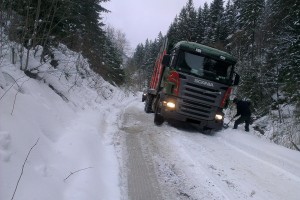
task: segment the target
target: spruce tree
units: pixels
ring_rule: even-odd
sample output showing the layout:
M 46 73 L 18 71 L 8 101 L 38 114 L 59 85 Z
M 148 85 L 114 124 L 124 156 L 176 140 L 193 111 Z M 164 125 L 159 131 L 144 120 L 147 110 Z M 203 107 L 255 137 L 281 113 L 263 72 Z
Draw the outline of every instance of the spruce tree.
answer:
M 224 41 L 226 37 L 222 31 L 223 31 L 222 20 L 223 16 L 224 8 L 223 6 L 224 2 L 223 0 L 215 0 L 211 3 L 210 8 L 210 12 L 211 28 L 209 33 L 210 35 L 210 44 L 220 48 L 220 47 L 224 46 L 222 44 Z
M 199 43 L 203 43 L 204 37 L 204 29 L 205 31 L 204 20 L 202 14 L 202 10 L 201 5 L 198 9 L 197 16 L 196 29 L 195 34 L 196 32 L 196 38 L 195 42 Z
M 212 28 L 210 14 L 210 10 L 208 5 L 205 1 L 202 13 L 203 24 L 204 30 L 203 40 L 203 44 L 208 45 L 212 44 L 211 43 L 211 39 L 210 41 L 211 35 L 210 35 Z
M 177 42 L 180 41 L 179 32 L 180 32 L 178 24 L 178 18 L 179 17 L 175 16 L 174 20 L 171 24 L 169 28 L 167 33 L 168 41 L 170 48 Z
M 195 42 L 197 39 L 197 31 L 196 33 L 197 27 L 197 13 L 194 6 L 193 1 L 194 0 L 188 0 L 187 4 L 186 5 L 186 16 L 187 18 L 185 19 L 184 26 L 183 26 L 187 32 L 186 33 L 185 40 Z
M 234 6 L 230 0 L 228 0 L 228 1 L 226 5 L 222 21 L 223 25 L 223 32 L 221 33 L 225 34 L 221 37 L 225 38 L 226 44 L 227 44 L 230 39 L 237 30 L 236 13 L 236 9 L 235 11 Z M 229 45 L 225 48 L 228 50 L 230 50 L 230 45 Z

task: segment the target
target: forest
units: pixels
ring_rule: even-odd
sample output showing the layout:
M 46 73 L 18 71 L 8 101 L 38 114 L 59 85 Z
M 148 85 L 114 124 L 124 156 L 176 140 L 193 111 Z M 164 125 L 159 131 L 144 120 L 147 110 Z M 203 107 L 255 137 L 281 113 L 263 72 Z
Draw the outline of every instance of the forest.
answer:
M 11 56 L 11 62 L 19 66 L 28 76 L 35 77 L 39 69 L 28 67 L 29 51 L 38 52 L 42 47 L 41 63 L 49 62 L 55 69 L 58 61 L 52 52 L 62 43 L 70 49 L 81 53 L 88 61 L 92 70 L 114 85 L 132 90 L 141 90 L 147 86 L 160 47 L 165 36 L 173 43 L 183 40 L 196 42 L 223 50 L 235 56 L 238 61 L 236 67 L 241 79 L 241 83 L 235 91 L 238 98 L 250 100 L 255 116 L 263 122 L 257 127 L 263 135 L 264 129 L 272 127 L 273 131 L 272 140 L 291 148 L 298 148 L 296 144 L 300 143 L 300 36 L 300 0 L 213 0 L 210 4 L 205 3 L 203 7 L 195 8 L 192 0 L 187 0 L 186 4 L 174 18 L 166 34 L 159 33 L 155 40 L 147 40 L 137 46 L 133 55 L 129 60 L 125 59 L 126 43 L 126 36 L 121 32 L 105 25 L 103 21 L 102 14 L 110 11 L 100 5 L 110 0 L 89 0 L 85 1 L 75 0 L 2 0 L 0 6 L 0 60 L 7 51 L 3 47 L 8 45 Z M 264 121 L 267 121 L 268 127 Z

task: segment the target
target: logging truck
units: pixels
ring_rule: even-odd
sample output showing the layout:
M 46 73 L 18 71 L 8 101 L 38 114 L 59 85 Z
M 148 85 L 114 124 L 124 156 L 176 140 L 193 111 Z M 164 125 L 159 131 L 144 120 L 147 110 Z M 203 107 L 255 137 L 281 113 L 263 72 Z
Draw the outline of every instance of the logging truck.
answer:
M 148 88 L 144 90 L 142 99 L 145 103 L 144 109 L 146 113 L 154 113 L 154 123 L 159 126 L 166 120 L 172 119 L 194 124 L 198 126 L 201 130 L 220 130 L 223 125 L 224 115 L 223 110 L 228 104 L 230 94 L 232 90 L 232 86 L 238 85 L 239 79 L 239 75 L 235 72 L 234 67 L 237 61 L 233 56 L 223 51 L 217 49 L 193 42 L 183 41 L 177 43 L 170 49 L 167 40 L 166 40 L 161 48 L 155 63 L 150 83 Z

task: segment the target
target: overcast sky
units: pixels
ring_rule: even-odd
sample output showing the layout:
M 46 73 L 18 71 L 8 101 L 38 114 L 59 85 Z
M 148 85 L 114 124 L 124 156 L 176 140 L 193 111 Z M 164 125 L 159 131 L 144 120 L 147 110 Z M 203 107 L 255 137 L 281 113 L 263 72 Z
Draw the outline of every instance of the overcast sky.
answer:
M 157 37 L 160 31 L 165 35 L 170 25 L 173 21 L 176 15 L 178 15 L 181 10 L 186 4 L 187 0 L 110 0 L 110 2 L 101 4 L 101 5 L 112 12 L 103 15 L 104 24 L 108 24 L 117 29 L 125 33 L 127 38 L 130 43 L 131 48 L 134 50 L 137 44 L 145 42 L 147 38 L 153 40 Z M 209 3 L 213 0 L 194 0 L 194 5 L 197 10 L 199 6 L 203 7 L 205 1 Z

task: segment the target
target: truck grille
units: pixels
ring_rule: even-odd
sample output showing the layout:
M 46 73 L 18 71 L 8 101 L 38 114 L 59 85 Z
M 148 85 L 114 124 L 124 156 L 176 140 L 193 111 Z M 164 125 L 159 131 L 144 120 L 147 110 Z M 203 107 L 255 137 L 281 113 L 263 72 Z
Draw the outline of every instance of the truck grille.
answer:
M 183 79 L 181 82 L 180 91 L 180 92 L 182 99 L 180 99 L 178 103 L 179 103 L 178 112 L 187 116 L 194 119 L 202 119 L 211 120 L 215 118 L 214 114 L 216 110 L 220 103 L 221 99 L 220 90 L 213 89 L 213 88 L 202 85 L 195 84 Z

